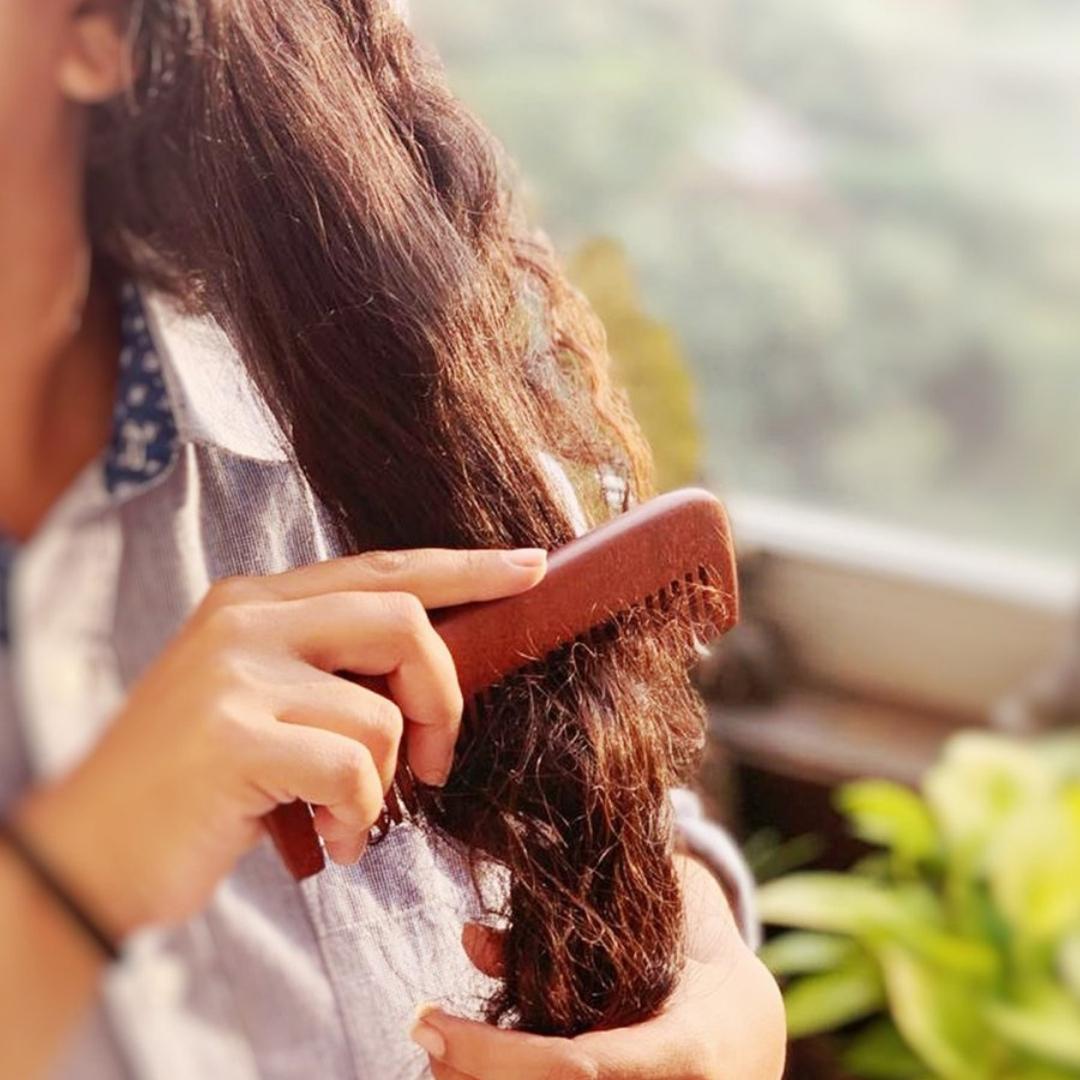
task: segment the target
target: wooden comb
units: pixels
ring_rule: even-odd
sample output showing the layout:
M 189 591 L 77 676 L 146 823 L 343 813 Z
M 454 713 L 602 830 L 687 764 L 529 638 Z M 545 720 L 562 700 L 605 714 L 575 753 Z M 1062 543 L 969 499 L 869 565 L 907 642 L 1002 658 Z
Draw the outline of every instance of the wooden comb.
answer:
M 678 598 L 688 594 L 691 619 L 698 634 L 710 628 L 720 635 L 732 627 L 738 619 L 738 597 L 733 548 L 727 518 L 721 503 L 705 490 L 685 489 L 654 498 L 571 542 L 550 555 L 546 577 L 531 590 L 513 597 L 443 609 L 432 614 L 432 622 L 454 659 L 462 693 L 467 702 L 521 668 L 543 659 L 561 646 L 605 626 L 623 614 L 642 607 L 654 613 L 672 612 L 672 618 L 686 618 Z M 298 801 L 278 808 L 266 817 L 267 827 L 288 869 L 298 881 L 320 872 L 326 862 L 307 804 Z M 386 693 L 385 682 L 364 679 L 365 684 Z M 408 779 L 399 771 L 399 785 L 404 787 Z M 390 793 L 391 817 L 397 798 Z

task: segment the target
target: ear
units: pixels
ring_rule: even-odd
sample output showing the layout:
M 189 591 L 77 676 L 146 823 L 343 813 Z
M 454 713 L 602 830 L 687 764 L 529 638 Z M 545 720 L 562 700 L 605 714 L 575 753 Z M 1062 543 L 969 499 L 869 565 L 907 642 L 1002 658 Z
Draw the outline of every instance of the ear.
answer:
M 128 0 L 71 0 L 64 39 L 58 58 L 57 76 L 60 90 L 69 100 L 78 104 L 91 105 L 101 103 L 121 92 L 129 83 L 131 76 L 130 57 L 126 33 L 128 9 Z

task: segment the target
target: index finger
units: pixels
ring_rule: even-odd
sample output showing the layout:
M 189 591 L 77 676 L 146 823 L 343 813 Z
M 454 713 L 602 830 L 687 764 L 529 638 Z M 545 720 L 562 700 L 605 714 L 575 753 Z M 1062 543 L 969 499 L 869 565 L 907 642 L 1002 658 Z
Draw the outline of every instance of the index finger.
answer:
M 547 554 L 544 548 L 463 550 L 428 548 L 411 550 L 371 552 L 338 558 L 266 576 L 261 582 L 280 600 L 301 599 L 328 593 L 356 591 L 412 593 L 429 609 L 500 598 L 523 592 L 534 585 L 544 576 Z

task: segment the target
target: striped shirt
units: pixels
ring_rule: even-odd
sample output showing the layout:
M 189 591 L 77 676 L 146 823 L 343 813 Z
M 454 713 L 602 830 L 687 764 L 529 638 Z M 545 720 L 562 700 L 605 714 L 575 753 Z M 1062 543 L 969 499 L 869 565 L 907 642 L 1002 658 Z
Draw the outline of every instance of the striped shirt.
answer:
M 0 799 L 10 800 L 32 783 L 56 775 L 83 756 L 124 701 L 132 683 L 172 638 L 217 578 L 273 572 L 339 555 L 325 517 L 226 336 L 210 322 L 181 315 L 162 300 L 128 286 L 123 297 L 123 341 L 112 437 L 102 457 L 83 470 L 32 538 L 0 560 L 4 647 L 0 652 Z M 354 867 L 332 867 L 299 885 L 290 878 L 268 841 L 246 856 L 217 890 L 207 910 L 180 927 L 142 932 L 103 982 L 99 1003 L 57 1073 L 89 1080 L 129 1076 L 155 1080 L 245 1080 L 307 1076 L 401 1080 L 428 1075 L 427 1058 L 406 1035 L 416 1004 L 432 1000 L 465 1014 L 476 1014 L 492 987 L 468 962 L 459 942 L 462 924 L 481 913 L 463 861 L 407 822 L 395 828 Z M 748 912 L 750 882 L 724 832 L 703 819 L 693 797 L 681 792 L 676 803 L 684 834 L 694 849 L 709 856 Z

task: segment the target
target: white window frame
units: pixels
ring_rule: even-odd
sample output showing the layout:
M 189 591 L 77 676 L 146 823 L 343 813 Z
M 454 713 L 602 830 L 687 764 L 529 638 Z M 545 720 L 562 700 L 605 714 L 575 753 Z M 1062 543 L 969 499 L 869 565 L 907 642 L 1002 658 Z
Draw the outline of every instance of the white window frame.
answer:
M 848 694 L 954 715 L 961 720 L 983 723 L 1002 699 L 1017 692 L 1066 652 L 1075 631 L 1080 603 L 1080 574 L 1076 567 L 892 527 L 861 518 L 748 494 L 726 498 L 740 555 L 765 554 L 753 593 L 759 613 L 777 621 L 789 639 L 800 671 L 813 685 L 833 687 Z

